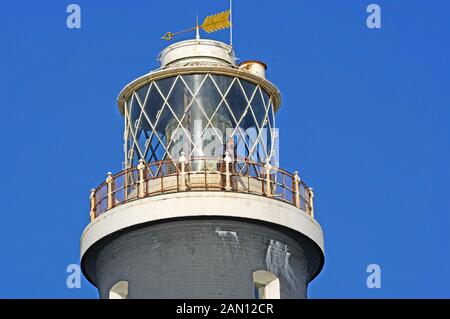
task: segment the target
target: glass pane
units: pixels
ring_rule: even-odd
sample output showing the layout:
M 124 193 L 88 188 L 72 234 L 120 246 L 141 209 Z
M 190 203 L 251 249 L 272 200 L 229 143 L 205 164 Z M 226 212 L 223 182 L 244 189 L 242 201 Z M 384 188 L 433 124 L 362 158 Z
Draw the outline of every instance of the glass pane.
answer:
M 248 81 L 244 80 L 240 79 L 242 80 L 239 80 L 243 88 L 248 100 L 250 101 L 252 98 L 253 94 L 254 94 L 257 87 L 256 85 Z
M 202 145 L 202 141 L 203 131 L 207 125 L 207 121 L 201 108 L 195 99 L 188 111 L 189 114 L 188 119 L 186 123 L 186 128 L 189 130 L 193 144 L 192 156 L 199 157 L 203 156 Z
M 210 119 L 217 108 L 222 99 L 220 94 L 210 77 L 208 76 L 205 80 L 199 92 L 196 97 L 197 102 L 202 106 L 206 116 Z
M 206 76 L 206 74 L 196 74 L 192 75 L 183 75 L 182 77 L 184 81 L 185 82 L 192 93 L 195 94 L 198 90 L 199 89 L 201 84 Z
M 239 125 L 244 131 L 250 128 L 257 128 L 257 125 L 255 124 L 255 120 L 251 110 L 248 108 L 247 112 L 243 116 L 242 120 L 239 124 Z
M 134 131 L 135 125 L 134 123 L 139 119 L 141 112 L 141 108 L 138 103 L 137 99 L 136 98 L 134 93 L 128 102 L 130 106 L 130 125 Z
M 222 138 L 222 141 L 225 141 L 227 139 L 227 135 L 231 135 L 237 125 L 237 123 L 234 119 L 229 109 L 224 101 L 223 101 L 214 116 L 211 121 L 212 126 L 216 129 L 218 134 L 221 134 Z
M 164 101 L 157 89 L 154 85 L 153 85 L 150 90 L 145 107 L 145 113 L 147 121 L 150 120 L 151 124 L 155 124 L 156 120 L 156 116 L 159 110 L 161 110 L 162 106 L 164 105 Z
M 268 116 L 269 123 L 271 128 L 274 128 L 275 127 L 275 123 L 274 112 L 273 105 L 270 101 Z
M 139 101 L 143 106 L 146 102 L 147 94 L 148 94 L 150 85 L 148 84 L 141 88 L 136 91 Z
M 221 133 L 216 131 L 218 130 L 212 128 L 211 126 L 208 126 L 205 131 L 202 138 L 203 142 L 202 148 L 204 156 L 209 157 L 213 157 L 214 158 L 223 156 L 224 152 L 223 137 L 217 135 Z
M 170 110 L 168 105 L 165 105 L 158 113 L 156 117 L 156 121 L 155 128 L 156 132 L 160 134 L 166 134 L 166 130 L 168 130 L 174 126 L 177 126 L 178 124 L 173 114 Z
M 230 86 L 233 81 L 233 78 L 225 76 L 216 75 L 212 75 L 212 77 L 215 83 L 219 89 L 223 96 L 224 95 L 225 95 L 228 90 Z
M 231 110 L 238 121 L 240 120 L 242 116 L 244 111 L 246 108 L 248 103 L 247 102 L 243 91 L 241 87 L 237 81 L 235 81 L 230 90 L 226 96 L 227 101 L 230 106 Z
M 160 80 L 157 81 L 157 84 L 159 89 L 165 98 L 169 93 L 169 92 L 173 85 L 176 78 L 177 77 L 170 77 L 172 78 L 167 78 Z
M 262 88 L 261 91 L 263 98 L 264 101 L 266 106 L 269 106 L 270 98 L 269 94 L 264 90 Z
M 262 99 L 262 95 L 259 93 L 257 93 L 251 103 L 251 108 L 252 108 L 256 123 L 258 128 L 262 127 L 264 125 L 266 109 L 264 105 L 264 103 Z
M 168 102 L 177 119 L 181 121 L 186 111 L 192 100 L 192 96 L 188 89 L 182 80 L 180 79 L 175 85 L 169 97 Z

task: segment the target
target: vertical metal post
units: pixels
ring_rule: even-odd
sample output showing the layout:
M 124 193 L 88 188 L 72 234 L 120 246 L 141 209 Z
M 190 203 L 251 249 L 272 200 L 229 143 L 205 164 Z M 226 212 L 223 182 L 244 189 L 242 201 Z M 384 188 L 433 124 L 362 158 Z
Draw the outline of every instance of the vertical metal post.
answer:
M 230 0 L 230 47 L 233 47 L 233 5 L 232 0 Z
M 300 197 L 299 190 L 300 178 L 297 170 L 294 172 L 293 181 L 293 195 L 294 205 L 300 208 Z
M 128 169 L 128 167 L 124 167 L 126 168 L 124 169 L 128 171 L 124 174 L 123 180 L 124 178 L 123 183 L 124 201 L 126 201 L 128 200 L 129 192 L 129 186 L 128 186 L 131 172 Z
M 137 167 L 139 175 L 139 180 L 138 197 L 141 198 L 145 197 L 145 167 L 146 169 L 145 161 L 144 159 L 140 159 Z
M 184 152 L 182 152 L 179 159 L 180 164 L 181 168 L 180 173 L 180 191 L 186 191 L 187 187 L 186 189 L 186 164 L 187 160 Z
M 112 208 L 113 208 L 113 202 L 114 204 L 113 197 L 113 177 L 111 172 L 109 172 L 108 171 L 106 180 L 107 186 L 107 208 L 108 210 Z
M 227 191 L 231 191 L 231 182 L 230 165 L 231 159 L 229 155 L 229 152 L 227 152 L 226 151 L 224 160 L 225 164 L 225 190 Z
M 196 22 L 196 40 L 199 41 L 200 39 L 200 31 L 199 22 L 198 15 L 197 13 Z
M 313 219 L 314 217 L 314 193 L 313 188 L 309 187 L 311 188 L 308 189 L 310 194 L 309 199 L 309 203 L 311 211 L 311 214 L 310 214 Z
M 205 188 L 203 189 L 208 190 L 207 175 L 207 163 L 206 158 L 203 158 L 204 174 L 204 178 L 205 176 L 204 181 L 205 183 L 204 184 Z
M 96 208 L 95 197 L 95 190 L 93 189 L 91 189 L 90 196 L 90 220 L 91 222 L 96 218 L 95 213 Z
M 165 178 L 164 171 L 164 161 L 158 164 L 158 171 L 160 175 L 160 183 L 161 187 L 160 188 L 160 192 L 161 194 L 164 193 L 164 176 Z
M 271 174 L 270 172 L 272 167 L 269 161 L 266 161 L 266 164 L 264 165 L 266 178 L 266 187 L 265 192 L 266 196 L 270 197 L 272 196 L 271 183 Z
M 124 166 L 125 169 L 129 167 L 128 148 L 128 137 L 129 133 L 128 128 L 128 104 L 126 100 L 124 99 L 123 98 L 124 108 L 124 134 L 123 139 L 124 137 L 124 143 L 123 148 L 124 146 L 125 168 Z M 128 195 L 126 194 L 125 194 L 126 196 Z

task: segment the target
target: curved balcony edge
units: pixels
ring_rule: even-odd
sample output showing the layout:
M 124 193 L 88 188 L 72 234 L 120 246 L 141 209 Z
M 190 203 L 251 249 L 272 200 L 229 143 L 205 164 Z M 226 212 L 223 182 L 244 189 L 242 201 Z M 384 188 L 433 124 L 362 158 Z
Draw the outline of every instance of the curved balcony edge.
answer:
M 314 196 L 313 189 L 309 187 L 300 179 L 298 172 L 290 173 L 280 168 L 267 164 L 252 162 L 245 160 L 232 160 L 227 156 L 223 158 L 196 158 L 188 160 L 181 156 L 179 161 L 168 160 L 146 163 L 142 160 L 137 167 L 128 168 L 116 174 L 108 173 L 106 180 L 95 189 L 91 190 L 90 203 L 90 214 L 91 222 L 106 212 L 121 205 L 145 198 L 164 194 L 199 191 L 210 191 L 243 193 L 257 195 L 291 204 L 314 219 Z
M 80 255 L 82 260 L 86 252 L 98 242 L 110 235 L 133 226 L 182 218 L 209 218 L 213 217 L 249 220 L 273 224 L 290 229 L 305 236 L 314 242 L 324 255 L 324 240 L 322 228 L 318 222 L 304 212 L 298 212 L 294 206 L 284 202 L 271 200 L 270 198 L 258 198 L 257 196 L 230 192 L 185 192 L 159 195 L 128 203 L 114 208 L 97 218 L 86 227 L 81 237 Z

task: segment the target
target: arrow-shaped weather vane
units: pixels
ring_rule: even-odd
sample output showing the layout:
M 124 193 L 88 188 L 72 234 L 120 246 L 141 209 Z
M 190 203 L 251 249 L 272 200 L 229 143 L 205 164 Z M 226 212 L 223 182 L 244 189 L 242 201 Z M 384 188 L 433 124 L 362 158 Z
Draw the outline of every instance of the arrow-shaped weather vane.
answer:
M 169 31 L 161 38 L 168 41 L 173 39 L 177 35 L 185 33 L 196 30 L 203 29 L 205 32 L 210 33 L 221 30 L 231 28 L 232 24 L 230 20 L 231 14 L 231 9 L 215 14 L 206 17 L 203 22 L 202 25 L 198 25 L 198 22 L 196 27 L 185 30 L 178 32 L 173 33 Z

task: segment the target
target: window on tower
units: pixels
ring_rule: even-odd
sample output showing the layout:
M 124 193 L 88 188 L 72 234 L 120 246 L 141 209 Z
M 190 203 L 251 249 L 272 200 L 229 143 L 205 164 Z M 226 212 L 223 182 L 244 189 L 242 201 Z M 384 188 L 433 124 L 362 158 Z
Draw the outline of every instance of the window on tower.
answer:
M 254 287 L 255 299 L 280 299 L 280 282 L 277 276 L 270 272 L 262 270 L 253 272 L 253 279 Z
M 109 295 L 109 299 L 128 299 L 128 282 L 126 281 L 118 281 L 110 290 Z

